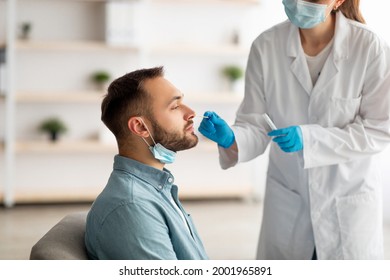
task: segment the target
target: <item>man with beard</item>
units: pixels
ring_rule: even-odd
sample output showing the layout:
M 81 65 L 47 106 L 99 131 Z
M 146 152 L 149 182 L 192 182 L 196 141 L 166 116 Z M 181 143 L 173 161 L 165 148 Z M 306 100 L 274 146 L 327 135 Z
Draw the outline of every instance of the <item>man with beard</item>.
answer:
M 119 153 L 115 156 L 113 170 L 105 188 L 92 205 L 87 217 L 85 242 L 88 254 L 91 259 L 186 259 L 207 259 L 203 245 L 190 216 L 186 213 L 178 199 L 178 189 L 174 182 L 174 177 L 163 165 L 173 162 L 177 151 L 189 149 L 197 145 L 198 139 L 194 133 L 193 120 L 195 113 L 183 103 L 183 94 L 164 78 L 163 67 L 154 68 L 138 70 L 127 74 L 112 82 L 102 103 L 102 120 L 116 137 Z

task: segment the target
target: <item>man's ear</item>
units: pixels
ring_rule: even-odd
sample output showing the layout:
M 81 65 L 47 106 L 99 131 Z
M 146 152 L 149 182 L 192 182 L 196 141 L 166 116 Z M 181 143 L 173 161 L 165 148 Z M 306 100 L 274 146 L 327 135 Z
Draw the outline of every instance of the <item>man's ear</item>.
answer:
M 129 119 L 127 125 L 128 123 L 128 128 L 131 132 L 132 134 L 145 138 L 149 137 L 150 134 L 149 133 L 143 121 L 138 117 L 134 116 Z

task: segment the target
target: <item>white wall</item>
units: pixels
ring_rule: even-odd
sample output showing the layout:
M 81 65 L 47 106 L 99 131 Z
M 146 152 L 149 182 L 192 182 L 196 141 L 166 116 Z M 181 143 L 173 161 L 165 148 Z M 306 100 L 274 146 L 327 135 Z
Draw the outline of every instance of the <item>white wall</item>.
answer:
M 390 44 L 390 31 L 388 27 L 389 21 L 389 16 L 390 2 L 381 0 L 371 0 L 369 1 L 365 0 L 361 0 L 361 10 L 362 14 L 366 21 L 366 24 L 378 34 L 382 36 Z
M 146 44 L 150 46 L 169 44 L 214 45 L 230 43 L 234 30 L 240 34 L 240 45 L 248 49 L 253 41 L 262 31 L 285 18 L 281 2 L 272 0 L 262 0 L 259 5 L 243 6 L 232 4 L 212 4 L 166 3 L 153 6 L 148 15 L 144 30 L 149 36 L 145 35 Z M 208 90 L 215 91 L 221 90 L 221 86 L 224 82 L 219 70 L 224 64 L 235 63 L 245 68 L 247 56 L 235 56 L 228 57 L 213 55 L 207 57 L 196 55 L 197 54 L 173 54 L 153 55 L 148 62 L 151 66 L 162 64 L 167 66 L 167 76 L 176 85 L 185 92 Z
M 168 78 L 185 93 L 202 91 L 209 92 L 219 92 L 224 90 L 224 82 L 220 73 L 221 66 L 228 64 L 239 64 L 245 67 L 247 55 L 221 56 L 213 54 L 204 56 L 198 53 L 147 54 L 147 60 L 137 61 L 136 55 L 113 51 L 96 52 L 92 51 L 80 51 L 34 50 L 17 50 L 16 63 L 16 90 L 43 91 L 89 90 L 94 86 L 88 81 L 90 73 L 96 69 L 107 69 L 116 77 L 140 67 L 165 65 Z M 254 38 L 262 31 L 285 18 L 280 3 L 272 0 L 263 0 L 260 5 L 253 5 L 189 3 L 157 5 L 143 11 L 144 15 L 140 32 L 144 46 L 183 44 L 223 45 L 231 40 L 233 31 L 238 31 L 240 35 L 240 44 L 248 49 Z M 31 35 L 31 40 L 75 40 L 82 39 L 95 40 L 104 38 L 104 4 L 75 1 L 57 1 L 38 0 L 34 1 L 19 1 L 17 11 L 17 25 L 25 21 L 31 21 L 33 25 Z M 53 185 L 71 190 L 82 185 L 103 187 L 107 178 L 107 170 L 111 169 L 112 159 L 104 155 L 94 155 L 91 163 L 84 155 L 43 155 L 18 153 L 16 157 L 16 168 L 18 173 L 16 184 L 31 191 L 37 187 L 44 188 Z M 45 103 L 41 104 L 19 103 L 16 106 L 16 139 L 21 140 L 42 140 L 43 136 L 37 130 L 37 125 L 42 119 L 54 115 L 60 116 L 69 126 L 69 132 L 62 138 L 68 140 L 92 138 L 99 130 L 100 104 L 67 104 Z M 262 189 L 264 184 L 266 159 L 264 156 L 255 174 L 251 164 L 244 164 L 228 171 L 223 171 L 219 168 L 216 147 L 214 151 L 184 152 L 178 158 L 178 162 L 171 168 L 178 171 L 177 183 L 182 186 L 194 187 L 203 185 L 208 188 L 215 186 L 222 194 L 225 186 L 257 184 Z M 196 102 L 189 105 L 195 108 L 198 114 L 202 114 L 204 110 L 216 110 L 228 121 L 232 123 L 238 104 L 226 104 L 222 105 Z M 193 168 L 200 171 L 200 166 L 208 175 L 204 177 L 191 177 Z M 4 41 L 5 35 L 4 29 L 0 27 L 0 42 Z M 0 15 L 3 14 L 4 1 L 0 1 Z M 4 128 L 0 125 L 0 138 L 4 133 Z M 0 24 L 5 22 L 4 17 L 0 17 Z M 215 175 L 209 180 L 210 172 Z M 87 183 L 84 178 L 92 178 Z M 0 114 L 0 120 L 4 119 Z M 2 176 L 0 168 L 0 180 Z

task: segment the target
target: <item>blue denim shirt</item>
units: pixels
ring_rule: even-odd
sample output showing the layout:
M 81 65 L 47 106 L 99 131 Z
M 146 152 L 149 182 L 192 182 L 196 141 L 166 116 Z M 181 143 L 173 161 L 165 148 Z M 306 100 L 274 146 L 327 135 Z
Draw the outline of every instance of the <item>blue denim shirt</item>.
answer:
M 147 259 L 162 259 L 166 260 L 177 259 L 189 260 L 194 259 L 207 259 L 203 245 L 189 214 L 186 213 L 178 199 L 178 187 L 173 184 L 174 178 L 168 170 L 159 170 L 128 158 L 117 155 L 114 159 L 114 169 L 105 188 L 92 205 L 87 217 L 85 241 L 88 254 L 91 259 L 132 259 L 136 260 Z M 171 195 L 184 216 L 188 226 L 187 228 L 178 212 L 169 201 Z

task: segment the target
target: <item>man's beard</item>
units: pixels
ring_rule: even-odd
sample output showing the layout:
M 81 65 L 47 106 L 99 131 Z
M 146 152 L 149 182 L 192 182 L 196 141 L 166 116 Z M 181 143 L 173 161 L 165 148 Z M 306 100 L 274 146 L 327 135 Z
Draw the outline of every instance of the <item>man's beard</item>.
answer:
M 174 132 L 168 132 L 164 130 L 162 126 L 158 125 L 155 119 L 151 118 L 152 127 L 153 131 L 153 137 L 156 143 L 160 143 L 162 145 L 166 148 L 175 152 L 184 150 L 189 149 L 197 145 L 198 141 L 198 137 L 194 134 L 190 134 L 185 132 L 185 128 L 189 126 L 193 121 L 189 121 L 185 127 L 183 127 L 182 134 L 176 131 Z

